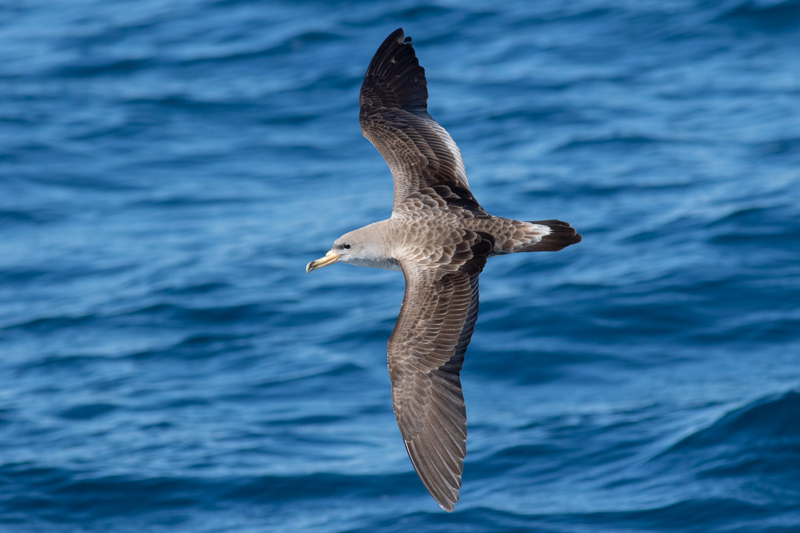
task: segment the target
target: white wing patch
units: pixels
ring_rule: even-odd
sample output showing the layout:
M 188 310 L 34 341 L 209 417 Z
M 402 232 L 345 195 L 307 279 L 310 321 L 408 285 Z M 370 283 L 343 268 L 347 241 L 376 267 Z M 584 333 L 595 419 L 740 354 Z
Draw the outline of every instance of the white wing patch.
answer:
M 448 149 L 451 153 L 456 163 L 456 173 L 458 178 L 462 185 L 468 189 L 469 187 L 464 164 L 460 151 L 456 144 L 446 130 L 431 118 L 427 117 L 425 119 L 427 124 L 437 133 L 444 142 Z

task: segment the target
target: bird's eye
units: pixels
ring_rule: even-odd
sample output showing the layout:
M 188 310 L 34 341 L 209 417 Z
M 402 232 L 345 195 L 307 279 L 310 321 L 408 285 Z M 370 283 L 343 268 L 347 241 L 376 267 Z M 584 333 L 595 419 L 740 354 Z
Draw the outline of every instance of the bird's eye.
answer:
M 346 244 L 342 245 L 342 248 L 346 249 L 350 249 L 350 244 Z

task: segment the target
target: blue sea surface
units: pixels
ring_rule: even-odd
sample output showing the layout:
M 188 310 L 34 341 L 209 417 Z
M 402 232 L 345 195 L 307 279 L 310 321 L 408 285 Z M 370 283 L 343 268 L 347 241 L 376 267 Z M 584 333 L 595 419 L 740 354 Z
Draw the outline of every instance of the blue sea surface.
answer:
M 0 532 L 19 533 L 86 532 L 645 532 L 797 532 L 800 525 L 800 0 L 593 0 L 388 2 L 205 0 L 30 0 L 0 5 Z M 557 253 L 519 254 L 490 260 L 481 278 L 481 312 L 462 376 L 470 426 L 461 499 L 452 515 L 439 509 L 410 465 L 392 411 L 385 350 L 404 292 L 401 273 L 338 265 L 306 275 L 305 263 L 324 254 L 338 235 L 390 215 L 393 184 L 386 163 L 359 131 L 357 93 L 370 58 L 385 37 L 400 26 L 411 36 L 428 79 L 430 112 L 460 144 L 475 198 L 492 214 L 525 220 L 568 220 L 583 236 L 583 242 Z

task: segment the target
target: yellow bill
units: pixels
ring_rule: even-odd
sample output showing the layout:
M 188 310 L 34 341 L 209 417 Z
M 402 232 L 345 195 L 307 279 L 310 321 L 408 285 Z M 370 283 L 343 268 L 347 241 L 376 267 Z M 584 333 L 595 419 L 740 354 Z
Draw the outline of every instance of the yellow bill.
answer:
M 306 268 L 307 273 L 317 269 L 334 263 L 338 261 L 340 257 L 340 254 L 336 254 L 331 250 L 322 258 L 313 261 L 309 263 Z

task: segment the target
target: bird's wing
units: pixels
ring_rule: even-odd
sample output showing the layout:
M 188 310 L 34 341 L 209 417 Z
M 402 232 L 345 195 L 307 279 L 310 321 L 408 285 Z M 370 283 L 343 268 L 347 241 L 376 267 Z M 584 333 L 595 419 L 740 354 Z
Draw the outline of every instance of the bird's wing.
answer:
M 427 81 L 414 52 L 410 38 L 404 39 L 404 30 L 398 29 L 386 38 L 375 54 L 368 68 L 360 91 L 360 122 L 363 134 L 377 148 L 389 165 L 394 179 L 394 209 L 402 208 L 404 201 L 419 205 L 435 205 L 462 210 L 477 216 L 487 216 L 470 191 L 460 151 L 450 136 L 427 112 Z
M 410 459 L 424 485 L 442 508 L 451 512 L 458 499 L 466 447 L 466 413 L 459 375 L 478 314 L 478 277 L 494 244 L 489 234 L 466 231 L 461 242 L 454 246 L 449 263 L 436 266 L 424 266 L 400 261 L 406 280 L 406 290 L 400 314 L 388 344 L 388 360 L 395 414 Z

